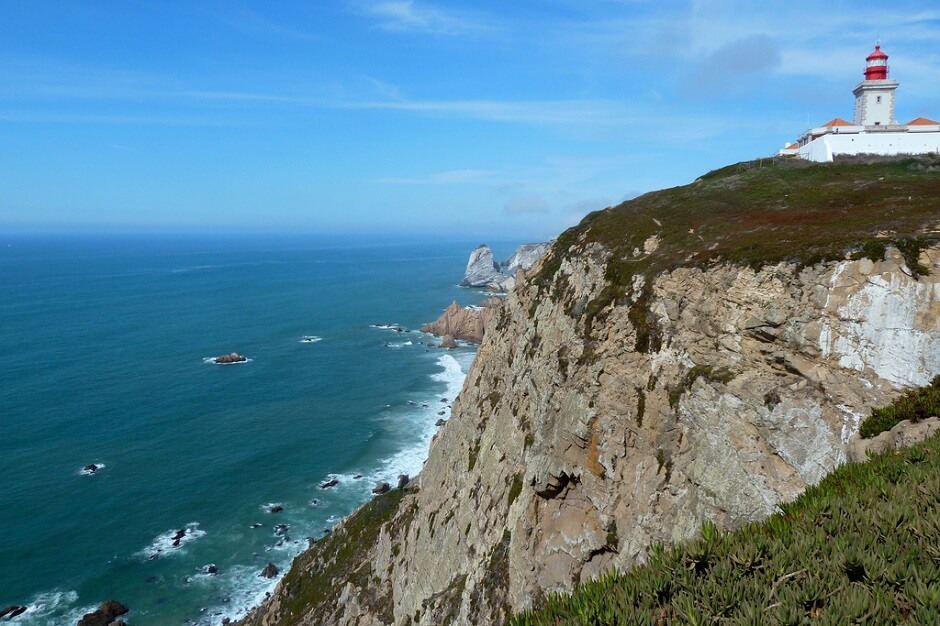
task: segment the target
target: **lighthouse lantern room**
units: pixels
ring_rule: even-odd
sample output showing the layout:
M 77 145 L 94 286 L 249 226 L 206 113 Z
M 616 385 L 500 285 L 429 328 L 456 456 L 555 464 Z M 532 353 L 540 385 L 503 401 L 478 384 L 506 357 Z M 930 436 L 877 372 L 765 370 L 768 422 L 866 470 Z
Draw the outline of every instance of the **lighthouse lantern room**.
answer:
M 895 91 L 898 86 L 898 81 L 888 79 L 888 55 L 881 50 L 879 43 L 867 58 L 864 73 L 865 78 L 854 90 L 855 99 L 854 122 L 855 126 L 888 126 L 897 124 L 894 118 L 895 112 Z

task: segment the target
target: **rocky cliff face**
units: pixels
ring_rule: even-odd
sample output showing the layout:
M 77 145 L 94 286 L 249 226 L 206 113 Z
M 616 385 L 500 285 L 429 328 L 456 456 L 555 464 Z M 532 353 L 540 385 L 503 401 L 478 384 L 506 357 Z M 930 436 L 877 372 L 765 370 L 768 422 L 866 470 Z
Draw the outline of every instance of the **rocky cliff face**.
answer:
M 706 519 L 728 529 L 764 518 L 845 460 L 864 415 L 895 397 L 903 385 L 923 384 L 940 371 L 940 219 L 929 206 L 917 219 L 918 246 L 874 246 L 875 254 L 842 253 L 827 239 L 811 246 L 830 261 L 774 260 L 769 238 L 755 264 L 736 256 L 726 230 L 721 240 L 679 222 L 679 213 L 655 213 L 662 199 L 650 197 L 627 207 L 635 233 L 615 244 L 602 227 L 607 216 L 594 217 L 561 238 L 490 323 L 476 360 L 447 424 L 439 431 L 414 490 L 381 496 L 340 525 L 330 538 L 299 559 L 274 596 L 245 622 L 251 624 L 499 624 L 513 611 L 536 604 L 549 592 L 570 590 L 579 580 L 644 561 L 651 543 L 692 538 Z M 710 262 L 694 263 L 698 238 L 701 251 L 725 250 Z M 715 188 L 726 204 L 731 184 L 724 178 Z M 750 243 L 753 233 L 745 222 L 738 235 Z M 771 232 L 787 241 L 786 225 Z

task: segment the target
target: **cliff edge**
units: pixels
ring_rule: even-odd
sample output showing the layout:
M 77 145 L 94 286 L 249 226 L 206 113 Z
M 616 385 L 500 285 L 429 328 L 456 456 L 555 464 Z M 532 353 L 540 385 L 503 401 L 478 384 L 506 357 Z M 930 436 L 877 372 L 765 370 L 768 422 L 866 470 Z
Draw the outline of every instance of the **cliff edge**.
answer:
M 409 486 L 374 499 L 296 561 L 271 598 L 248 617 L 244 624 L 500 624 L 511 612 L 540 604 L 548 592 L 570 590 L 576 583 L 609 570 L 645 562 L 650 543 L 693 538 L 707 519 L 726 530 L 765 518 L 846 460 L 862 419 L 873 407 L 888 404 L 905 386 L 926 384 L 940 369 L 940 178 L 937 159 L 928 157 L 819 165 L 789 162 L 769 167 L 740 164 L 711 173 L 689 185 L 653 193 L 591 215 L 561 235 L 489 322 L 477 356 L 449 420 L 434 439 L 424 470 Z

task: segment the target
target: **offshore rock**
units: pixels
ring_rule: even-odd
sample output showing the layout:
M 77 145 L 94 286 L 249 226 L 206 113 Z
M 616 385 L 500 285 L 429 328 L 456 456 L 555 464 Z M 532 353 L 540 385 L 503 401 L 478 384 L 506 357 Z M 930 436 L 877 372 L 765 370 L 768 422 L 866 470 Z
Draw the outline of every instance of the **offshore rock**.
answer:
M 485 287 L 494 291 L 509 292 L 515 287 L 517 273 L 529 270 L 550 247 L 550 242 L 544 243 L 523 244 L 507 259 L 497 264 L 494 260 L 491 249 L 485 244 L 480 245 L 471 252 L 464 277 L 460 282 L 460 286 L 475 287 Z
M 270 579 L 275 577 L 279 574 L 279 570 L 273 563 L 269 562 L 265 567 L 260 574 L 260 576 L 266 578 Z
M 10 605 L 0 610 L 0 621 L 8 621 L 27 611 L 28 607 L 20 605 Z
M 482 244 L 472 250 L 465 272 L 464 278 L 460 282 L 460 286 L 475 287 L 484 287 L 497 284 L 505 277 L 500 271 L 498 266 L 494 260 L 492 252 L 488 245 Z
M 551 245 L 550 241 L 543 243 L 537 243 L 523 244 L 507 259 L 499 264 L 499 268 L 503 275 L 512 276 L 520 269 L 526 271 L 530 269 L 541 258 Z
M 243 355 L 241 355 L 233 351 L 232 353 L 215 357 L 213 360 L 214 363 L 219 364 L 231 364 L 245 362 L 249 359 Z
M 91 613 L 85 614 L 76 626 L 108 626 L 114 622 L 117 618 L 128 613 L 130 610 L 120 603 L 114 600 L 107 600 L 101 604 L 97 610 Z
M 480 307 L 461 307 L 456 301 L 451 303 L 437 320 L 422 327 L 421 331 L 441 337 L 449 336 L 454 339 L 477 343 L 481 343 L 487 322 L 495 316 L 498 310 L 502 305 L 502 300 L 497 297 L 492 297 L 484 301 Z M 443 345 L 439 347 L 449 347 Z

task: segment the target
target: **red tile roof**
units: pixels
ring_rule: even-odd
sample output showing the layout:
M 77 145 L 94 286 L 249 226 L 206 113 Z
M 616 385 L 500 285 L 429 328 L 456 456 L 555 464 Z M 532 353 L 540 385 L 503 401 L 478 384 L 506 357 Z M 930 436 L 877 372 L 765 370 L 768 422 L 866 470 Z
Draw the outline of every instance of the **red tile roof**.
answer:
M 853 124 L 843 119 L 839 118 L 834 118 L 834 119 L 822 125 L 822 127 L 850 126 L 853 126 Z
M 934 121 L 923 117 L 919 117 L 907 123 L 908 126 L 931 125 L 940 125 L 940 122 Z

